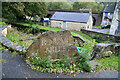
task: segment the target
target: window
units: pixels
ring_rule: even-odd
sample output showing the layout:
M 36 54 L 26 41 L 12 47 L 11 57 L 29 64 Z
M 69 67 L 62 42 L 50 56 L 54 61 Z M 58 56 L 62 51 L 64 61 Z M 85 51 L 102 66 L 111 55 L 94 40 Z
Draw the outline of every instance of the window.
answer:
M 108 13 L 105 13 L 105 17 L 108 17 Z

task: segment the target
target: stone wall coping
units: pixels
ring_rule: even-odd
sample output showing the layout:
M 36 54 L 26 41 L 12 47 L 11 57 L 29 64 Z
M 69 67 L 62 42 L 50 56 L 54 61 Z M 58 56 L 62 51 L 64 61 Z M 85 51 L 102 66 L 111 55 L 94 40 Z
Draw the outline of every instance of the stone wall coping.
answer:
M 26 49 L 26 47 L 22 47 L 22 46 L 15 43 L 11 41 L 6 37 L 2 34 L 2 32 L 6 27 L 7 29 L 8 25 L 2 25 L 4 26 L 0 27 L 0 43 L 4 46 L 13 50 L 20 52 L 26 52 L 27 47 Z
M 81 31 L 87 31 L 97 33 L 107 35 L 116 37 L 120 37 L 120 36 L 116 35 L 109 34 L 100 32 L 89 30 L 81 29 Z

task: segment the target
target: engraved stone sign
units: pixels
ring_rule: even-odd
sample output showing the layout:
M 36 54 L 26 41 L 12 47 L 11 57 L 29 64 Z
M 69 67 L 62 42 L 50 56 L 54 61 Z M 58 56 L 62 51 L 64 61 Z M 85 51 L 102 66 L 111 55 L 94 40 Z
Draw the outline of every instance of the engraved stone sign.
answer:
M 74 55 L 77 51 L 77 49 L 75 45 L 72 44 L 74 44 L 74 40 L 70 32 L 70 31 L 65 30 L 63 31 L 58 31 L 56 32 L 52 31 L 48 31 L 45 33 L 39 36 L 31 45 L 28 49 L 27 54 L 29 56 L 33 55 L 31 54 L 35 54 L 39 55 L 39 57 L 47 56 L 50 55 L 52 59 L 55 59 L 64 58 L 64 55 L 67 55 L 71 57 L 74 57 Z

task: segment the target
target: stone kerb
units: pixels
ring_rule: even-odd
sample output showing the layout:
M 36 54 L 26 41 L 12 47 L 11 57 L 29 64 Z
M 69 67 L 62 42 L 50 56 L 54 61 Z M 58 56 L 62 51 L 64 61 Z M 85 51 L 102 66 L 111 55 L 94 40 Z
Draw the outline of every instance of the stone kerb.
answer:
M 21 46 L 21 45 L 16 44 L 8 39 L 6 36 L 7 34 L 7 29 L 12 27 L 10 26 L 12 25 L 5 25 L 1 27 L 0 28 L 0 43 L 4 46 L 13 50 L 15 50 L 21 52 L 26 52 L 26 48 Z

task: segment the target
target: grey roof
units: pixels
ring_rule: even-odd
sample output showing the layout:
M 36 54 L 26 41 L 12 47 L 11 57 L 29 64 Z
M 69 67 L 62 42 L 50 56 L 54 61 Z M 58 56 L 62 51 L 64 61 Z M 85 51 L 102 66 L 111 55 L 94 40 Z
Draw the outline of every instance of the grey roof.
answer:
M 69 21 L 76 22 L 87 23 L 89 18 L 91 14 L 89 13 L 84 13 L 70 12 L 55 12 L 55 13 L 51 18 L 51 20 L 56 20 Z
M 106 6 L 104 10 L 104 12 L 109 12 L 113 13 L 115 9 L 115 6 Z

